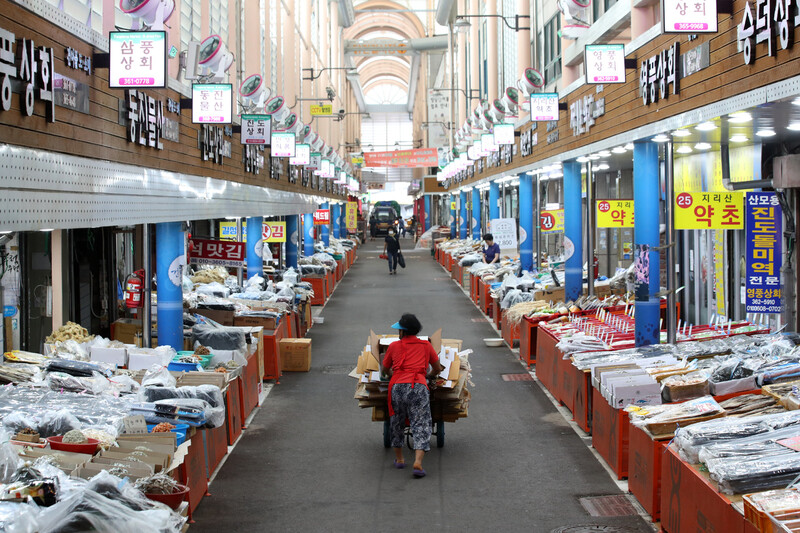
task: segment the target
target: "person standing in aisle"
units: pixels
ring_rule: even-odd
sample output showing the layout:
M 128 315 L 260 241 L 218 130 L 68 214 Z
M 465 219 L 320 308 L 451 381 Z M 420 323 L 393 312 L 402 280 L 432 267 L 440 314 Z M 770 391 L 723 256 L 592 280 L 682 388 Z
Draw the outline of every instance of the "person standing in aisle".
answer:
M 388 400 L 391 434 L 391 445 L 395 451 L 394 467 L 402 470 L 405 466 L 403 452 L 404 430 L 408 419 L 412 436 L 412 446 L 415 452 L 413 467 L 413 477 L 420 478 L 426 475 L 422 463 L 425 452 L 430 451 L 430 441 L 432 430 L 432 421 L 430 405 L 430 394 L 427 384 L 427 379 L 437 376 L 444 368 L 430 342 L 416 337 L 423 327 L 415 315 L 406 313 L 391 328 L 399 330 L 400 340 L 389 345 L 381 366 L 382 374 L 390 376 Z M 427 375 L 429 364 L 432 369 L 431 373 Z
M 390 227 L 384 243 L 384 254 L 388 254 L 389 270 L 389 275 L 396 274 L 398 261 L 398 256 L 400 252 L 400 244 L 393 227 Z
M 405 238 L 406 236 L 406 230 L 404 218 L 400 217 L 398 219 L 398 234 L 402 232 L 402 237 Z
M 484 261 L 489 264 L 495 263 L 499 261 L 500 253 L 500 249 L 499 245 L 493 242 L 493 235 L 490 233 L 488 233 L 483 236 L 486 246 L 482 251 L 484 256 Z

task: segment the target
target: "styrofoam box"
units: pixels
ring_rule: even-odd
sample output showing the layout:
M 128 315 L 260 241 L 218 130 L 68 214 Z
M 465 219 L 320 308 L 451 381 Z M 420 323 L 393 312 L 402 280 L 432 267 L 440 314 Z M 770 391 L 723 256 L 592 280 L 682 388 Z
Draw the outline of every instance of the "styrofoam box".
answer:
M 711 394 L 715 396 L 724 395 L 738 392 L 749 391 L 758 389 L 755 376 L 749 376 L 749 377 L 733 380 L 718 382 L 709 381 Z
M 94 346 L 90 348 L 90 358 L 92 361 L 105 362 L 120 367 L 126 366 L 128 362 L 128 354 L 126 348 L 108 348 L 94 347 Z
M 141 353 L 129 353 L 128 368 L 130 370 L 146 370 L 150 368 L 155 364 L 162 364 L 159 356 Z
M 650 405 L 662 405 L 662 400 L 660 392 L 659 393 L 649 394 L 632 398 L 626 398 L 618 396 L 615 396 L 611 405 L 620 409 L 627 407 L 629 405 L 641 406 Z

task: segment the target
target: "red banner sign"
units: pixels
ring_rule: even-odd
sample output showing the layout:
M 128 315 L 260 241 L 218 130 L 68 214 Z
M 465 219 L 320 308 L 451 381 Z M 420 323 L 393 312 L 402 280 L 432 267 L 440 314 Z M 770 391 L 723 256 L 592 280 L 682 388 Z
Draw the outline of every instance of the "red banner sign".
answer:
M 314 225 L 326 225 L 330 223 L 330 209 L 319 209 L 314 212 L 313 217 L 314 221 Z
M 435 148 L 426 148 L 422 149 L 403 150 L 384 152 L 364 152 L 365 167 L 389 167 L 406 168 L 435 167 L 439 165 L 438 150 Z
M 227 267 L 242 267 L 244 264 L 246 251 L 244 242 L 221 241 L 198 239 L 191 239 L 189 242 L 189 262 L 199 264 L 208 264 Z

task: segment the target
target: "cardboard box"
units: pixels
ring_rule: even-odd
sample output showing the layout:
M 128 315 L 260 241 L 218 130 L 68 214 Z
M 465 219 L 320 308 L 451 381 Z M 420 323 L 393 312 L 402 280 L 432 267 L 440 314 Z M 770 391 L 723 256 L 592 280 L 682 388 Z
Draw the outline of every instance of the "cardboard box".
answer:
M 117 367 L 126 367 L 128 363 L 128 356 L 126 348 L 103 348 L 92 346 L 90 349 L 90 360 L 97 362 L 104 362 L 115 365 Z
M 262 327 L 266 330 L 275 330 L 281 319 L 274 317 L 246 316 L 235 316 L 233 325 L 237 327 Z
M 541 291 L 536 292 L 534 296 L 534 300 L 538 301 L 555 302 L 559 302 L 564 301 L 565 297 L 565 288 L 561 287 L 562 288 L 557 288 L 545 289 Z
M 311 367 L 311 339 L 282 339 L 279 343 L 281 366 L 281 371 L 309 371 Z
M 234 311 L 205 309 L 192 309 L 191 312 L 204 316 L 224 326 L 234 326 Z
M 135 319 L 121 318 L 112 323 L 111 328 L 111 336 L 112 340 L 117 340 L 126 344 L 134 344 L 137 333 L 141 335 L 142 329 L 142 321 Z

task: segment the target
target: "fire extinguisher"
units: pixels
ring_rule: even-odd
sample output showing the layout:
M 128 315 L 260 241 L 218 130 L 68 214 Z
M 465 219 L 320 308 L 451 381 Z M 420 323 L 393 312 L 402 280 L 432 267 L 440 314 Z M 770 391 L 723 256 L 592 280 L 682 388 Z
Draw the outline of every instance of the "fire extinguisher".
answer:
M 125 284 L 125 303 L 127 308 L 132 309 L 143 307 L 142 295 L 144 282 L 143 281 L 145 275 L 144 270 L 138 270 L 126 277 Z
M 596 254 L 593 258 L 593 267 L 594 279 L 596 280 L 599 276 L 599 260 Z

